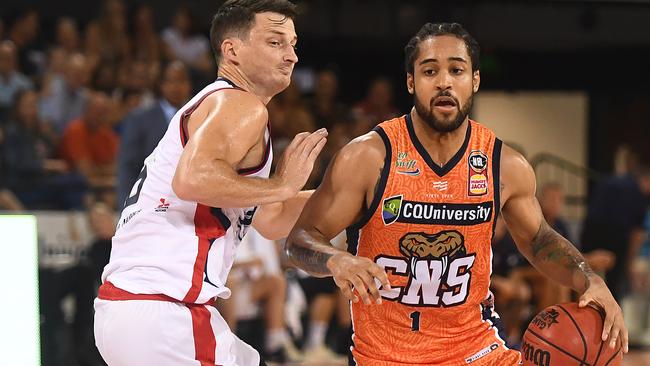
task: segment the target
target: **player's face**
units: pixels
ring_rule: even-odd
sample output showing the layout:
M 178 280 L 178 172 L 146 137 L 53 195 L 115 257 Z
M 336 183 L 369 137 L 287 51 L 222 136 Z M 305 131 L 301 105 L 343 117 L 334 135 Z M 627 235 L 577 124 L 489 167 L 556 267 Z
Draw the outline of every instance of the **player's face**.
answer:
M 473 95 L 478 91 L 480 76 L 478 71 L 472 72 L 471 59 L 463 40 L 454 36 L 443 35 L 432 37 L 420 43 L 418 56 L 414 63 L 414 74 L 407 74 L 407 87 L 410 93 L 414 95 L 415 108 L 418 115 L 434 129 L 440 132 L 451 132 L 458 128 L 466 119 L 472 107 Z
M 240 66 L 246 75 L 255 84 L 268 91 L 270 95 L 274 95 L 285 89 L 290 83 L 294 66 L 298 60 L 295 50 L 297 39 L 293 21 L 281 14 L 269 12 L 255 14 L 255 25 L 251 28 L 249 38 L 242 48 L 242 62 Z

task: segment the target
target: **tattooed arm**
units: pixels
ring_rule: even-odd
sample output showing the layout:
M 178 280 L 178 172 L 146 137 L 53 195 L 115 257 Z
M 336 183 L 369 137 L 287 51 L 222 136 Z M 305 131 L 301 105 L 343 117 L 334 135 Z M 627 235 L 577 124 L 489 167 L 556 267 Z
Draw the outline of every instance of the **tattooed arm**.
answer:
M 536 269 L 559 284 L 572 288 L 581 295 L 579 304 L 582 308 L 591 302 L 605 310 L 606 316 L 602 337 L 604 341 L 609 339 L 611 348 L 615 346 L 617 339 L 620 335 L 624 351 L 627 352 L 628 334 L 623 319 L 622 312 L 602 279 L 593 272 L 582 255 L 570 242 L 560 235 L 547 224 L 535 195 L 535 176 L 530 164 L 518 153 L 504 145 L 501 158 L 502 204 L 502 212 L 508 228 L 518 248 Z
M 330 244 L 330 240 L 340 232 L 360 219 L 373 196 L 375 187 L 384 163 L 385 149 L 382 141 L 377 133 L 371 132 L 354 140 L 344 147 L 333 159 L 320 186 L 308 201 L 286 242 L 285 251 L 291 263 L 317 277 L 331 276 L 347 297 L 355 301 L 359 300 L 353 293 L 353 288 L 366 304 L 380 301 L 380 296 L 374 280 L 376 278 L 389 289 L 386 273 L 380 267 L 368 258 L 354 256 L 345 251 L 337 249 Z

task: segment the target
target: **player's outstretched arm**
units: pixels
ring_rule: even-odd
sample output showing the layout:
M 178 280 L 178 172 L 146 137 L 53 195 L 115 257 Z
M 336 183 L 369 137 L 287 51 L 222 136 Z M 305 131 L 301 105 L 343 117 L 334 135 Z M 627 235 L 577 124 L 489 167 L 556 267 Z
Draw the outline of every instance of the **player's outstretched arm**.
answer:
M 187 127 L 189 138 L 179 161 L 172 184 L 175 194 L 182 199 L 220 208 L 235 207 L 247 207 L 276 202 L 284 201 L 295 196 L 305 184 L 311 172 L 315 160 L 326 141 L 327 132 L 323 129 L 312 133 L 299 133 L 287 148 L 277 167 L 275 175 L 268 179 L 240 176 L 237 170 L 259 162 L 243 162 L 249 151 L 255 147 L 263 137 L 268 119 L 268 113 L 262 102 L 252 94 L 237 90 L 226 90 L 207 97 L 192 114 Z
M 295 224 L 306 202 L 313 193 L 314 190 L 300 191 L 297 195 L 285 201 L 263 205 L 258 207 L 253 219 L 252 225 L 261 235 L 270 240 L 276 240 L 287 237 L 290 231 Z
M 523 157 L 512 149 L 504 145 L 501 160 L 501 194 L 503 205 L 502 212 L 508 228 L 520 251 L 536 269 L 556 282 L 573 289 L 581 295 L 579 304 L 582 308 L 591 302 L 596 304 L 605 310 L 606 316 L 602 337 L 603 341 L 608 340 L 613 349 L 620 334 L 624 352 L 628 350 L 628 332 L 625 326 L 621 309 L 602 279 L 593 272 L 580 252 L 567 240 L 550 227 L 545 220 L 535 194 L 535 175 L 532 168 Z
M 331 245 L 330 240 L 347 227 L 360 219 L 367 204 L 371 200 L 384 163 L 385 149 L 380 137 L 376 133 L 372 132 L 354 140 L 340 151 L 335 157 L 328 168 L 322 183 L 306 204 L 297 222 L 286 241 L 285 251 L 291 263 L 317 277 L 332 276 L 337 285 L 348 298 L 358 302 L 358 297 L 352 293 L 354 289 L 364 303 L 381 302 L 380 297 L 375 278 L 386 288 L 390 288 L 385 271 L 379 266 L 368 258 L 354 256 Z

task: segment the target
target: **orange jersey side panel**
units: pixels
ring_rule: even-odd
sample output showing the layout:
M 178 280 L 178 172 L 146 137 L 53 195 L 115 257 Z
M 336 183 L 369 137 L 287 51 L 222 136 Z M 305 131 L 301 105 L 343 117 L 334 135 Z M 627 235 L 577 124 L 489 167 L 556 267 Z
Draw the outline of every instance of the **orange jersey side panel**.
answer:
M 379 124 L 377 130 L 387 146 L 387 155 L 379 189 L 367 216 L 359 224 L 348 229 L 349 248 L 358 255 L 370 258 L 386 269 L 393 290 L 381 290 L 383 305 L 365 305 L 361 302 L 352 304 L 354 335 L 353 355 L 359 365 L 392 365 L 415 364 L 448 365 L 484 364 L 488 358 L 511 359 L 502 365 L 518 364 L 518 353 L 507 349 L 491 322 L 484 320 L 482 304 L 489 296 L 492 253 L 491 242 L 495 220 L 499 210 L 498 183 L 499 160 L 501 143 L 490 130 L 470 120 L 463 147 L 443 168 L 436 165 L 416 138 L 409 115 Z

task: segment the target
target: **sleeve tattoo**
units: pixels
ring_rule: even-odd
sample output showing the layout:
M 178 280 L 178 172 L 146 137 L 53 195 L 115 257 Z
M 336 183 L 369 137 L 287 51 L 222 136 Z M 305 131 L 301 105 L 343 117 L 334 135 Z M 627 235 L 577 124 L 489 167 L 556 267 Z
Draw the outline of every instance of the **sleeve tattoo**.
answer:
M 589 284 L 590 277 L 595 274 L 582 255 L 570 242 L 555 231 L 543 220 L 537 233 L 532 241 L 532 259 L 537 265 L 548 268 L 545 272 L 549 274 L 553 269 L 548 267 L 549 265 L 556 269 L 558 266 L 569 271 L 571 282 L 565 284 L 579 291 L 585 290 Z

